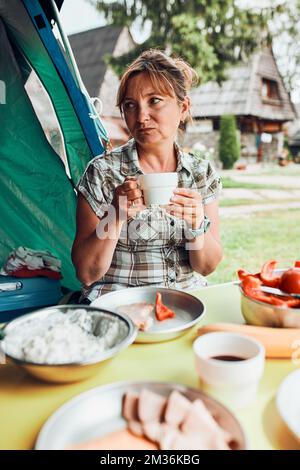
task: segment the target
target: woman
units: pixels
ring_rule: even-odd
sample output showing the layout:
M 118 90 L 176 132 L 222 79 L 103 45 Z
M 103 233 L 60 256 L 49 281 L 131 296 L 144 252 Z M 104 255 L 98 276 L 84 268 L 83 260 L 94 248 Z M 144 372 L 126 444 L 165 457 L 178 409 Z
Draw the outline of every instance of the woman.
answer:
M 190 100 L 187 94 L 196 75 L 189 65 L 180 59 L 173 59 L 156 50 L 149 50 L 141 54 L 129 67 L 122 77 L 119 88 L 117 103 L 133 138 L 123 146 L 93 159 L 89 164 L 78 185 L 77 231 L 72 251 L 72 257 L 78 279 L 83 283 L 82 298 L 87 303 L 109 291 L 133 286 L 154 285 L 185 289 L 195 288 L 205 284 L 201 275 L 205 276 L 214 271 L 222 256 L 219 232 L 218 204 L 217 199 L 220 187 L 220 180 L 208 161 L 196 159 L 193 155 L 182 152 L 176 143 L 176 136 L 179 128 L 190 119 Z M 145 208 L 138 178 L 141 173 L 178 172 L 178 186 L 168 206 Z

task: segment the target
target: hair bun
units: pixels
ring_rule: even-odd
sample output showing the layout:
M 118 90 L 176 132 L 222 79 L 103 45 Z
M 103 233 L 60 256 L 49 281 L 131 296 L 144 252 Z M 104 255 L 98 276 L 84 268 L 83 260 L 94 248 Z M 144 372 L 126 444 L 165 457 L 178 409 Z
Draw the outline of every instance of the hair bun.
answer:
M 199 82 L 199 76 L 195 70 L 184 60 L 182 58 L 176 57 L 177 58 L 173 58 L 175 64 L 178 69 L 180 70 L 184 77 L 186 89 L 188 91 L 193 86 L 197 85 Z

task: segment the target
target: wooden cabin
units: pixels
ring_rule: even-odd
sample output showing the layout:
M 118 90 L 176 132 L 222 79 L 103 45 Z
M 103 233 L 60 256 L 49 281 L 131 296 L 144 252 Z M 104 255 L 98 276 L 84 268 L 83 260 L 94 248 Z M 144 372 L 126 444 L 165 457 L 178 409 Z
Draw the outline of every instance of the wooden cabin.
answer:
M 252 56 L 247 62 L 229 69 L 227 73 L 228 79 L 220 86 L 215 82 L 208 82 L 192 90 L 191 95 L 193 124 L 187 126 L 184 142 L 185 147 L 191 148 L 200 143 L 209 148 L 213 148 L 217 156 L 218 150 L 220 119 L 223 114 L 232 114 L 236 116 L 237 126 L 240 132 L 241 148 L 241 155 L 251 161 L 269 161 L 278 158 L 281 154 L 283 148 L 284 136 L 283 128 L 284 124 L 295 119 L 295 110 L 278 69 L 272 50 L 267 48 Z

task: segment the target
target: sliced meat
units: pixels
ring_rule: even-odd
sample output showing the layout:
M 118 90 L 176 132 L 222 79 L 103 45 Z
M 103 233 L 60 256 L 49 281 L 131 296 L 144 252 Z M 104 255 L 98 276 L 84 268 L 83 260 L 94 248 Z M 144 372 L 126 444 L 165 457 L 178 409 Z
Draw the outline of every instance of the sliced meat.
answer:
M 144 434 L 143 426 L 142 426 L 141 422 L 133 420 L 129 421 L 128 420 L 127 426 L 128 424 L 128 429 L 136 436 L 143 436 Z
M 165 408 L 167 400 L 166 398 L 160 395 L 146 389 L 142 389 L 139 397 L 138 408 L 138 417 L 143 423 L 147 422 L 151 422 L 155 421 L 160 422 L 162 418 Z
M 144 438 L 134 436 L 133 434 L 126 429 L 124 429 L 90 441 L 76 444 L 66 447 L 66 450 L 156 450 L 157 446 L 150 441 Z
M 166 425 L 164 422 L 163 424 L 159 445 L 160 450 L 165 450 L 176 449 L 173 447 L 173 443 L 180 432 L 177 428 L 172 427 L 174 426 Z
M 218 437 L 212 437 L 206 433 L 191 433 L 187 434 L 182 432 L 178 432 L 174 437 L 174 438 L 171 442 L 171 447 L 167 450 L 229 450 L 229 448 L 224 441 L 224 440 Z
M 179 427 L 184 420 L 186 416 L 192 405 L 191 401 L 184 396 L 180 393 L 175 390 L 169 396 L 165 413 L 165 422 L 175 427 Z
M 164 422 L 163 423 L 156 421 L 150 421 L 144 423 L 143 428 L 145 437 L 146 437 L 153 441 L 157 443 L 160 443 L 165 437 L 169 432 L 173 430 L 173 427 L 168 424 Z
M 127 315 L 133 322 L 139 330 L 144 331 L 148 330 L 152 326 L 153 322 L 153 317 L 150 317 L 154 311 L 154 305 L 150 303 L 143 302 L 141 303 L 134 303 L 126 305 L 120 306 L 117 308 L 117 312 L 123 314 Z
M 221 448 L 223 444 L 227 447 L 226 441 L 228 438 L 228 433 L 221 428 L 214 419 L 201 400 L 197 398 L 192 404 L 191 408 L 182 424 L 181 429 L 185 434 L 200 434 L 198 435 L 206 434 L 211 437 L 211 440 L 217 442 L 219 447 L 217 448 Z
M 162 428 L 161 430 L 162 423 L 158 421 L 148 421 L 143 424 L 143 431 L 145 436 L 149 439 L 154 442 L 159 442 L 161 435 Z
M 124 396 L 123 400 L 122 415 L 127 421 L 138 421 L 138 407 L 139 395 L 136 393 L 132 391 L 128 391 Z

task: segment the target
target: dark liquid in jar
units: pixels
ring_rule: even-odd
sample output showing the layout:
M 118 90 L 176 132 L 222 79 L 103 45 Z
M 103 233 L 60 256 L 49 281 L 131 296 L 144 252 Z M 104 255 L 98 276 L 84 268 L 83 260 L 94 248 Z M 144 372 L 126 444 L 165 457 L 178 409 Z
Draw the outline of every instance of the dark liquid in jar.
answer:
M 225 361 L 234 362 L 246 360 L 247 358 L 237 356 L 229 355 L 217 355 L 219 356 L 214 356 L 210 358 L 212 359 L 221 361 Z

